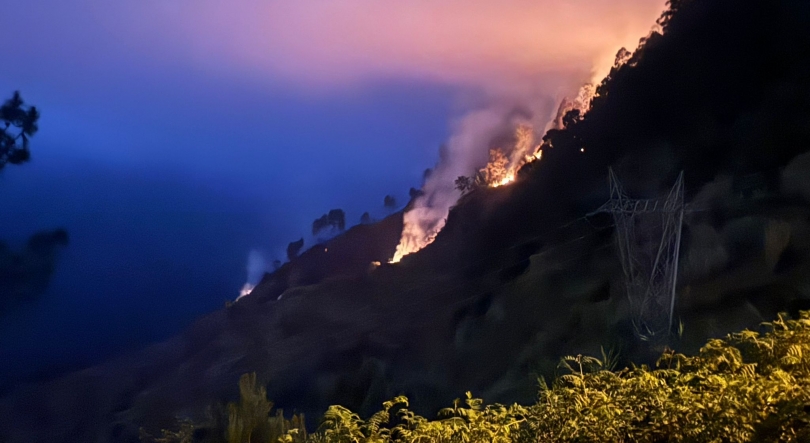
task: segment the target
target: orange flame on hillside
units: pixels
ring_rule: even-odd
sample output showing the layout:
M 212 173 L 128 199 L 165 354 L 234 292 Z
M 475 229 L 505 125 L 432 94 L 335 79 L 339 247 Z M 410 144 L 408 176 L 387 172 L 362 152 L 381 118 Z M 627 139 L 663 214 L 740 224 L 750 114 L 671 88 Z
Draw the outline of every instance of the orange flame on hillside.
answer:
M 534 133 L 532 127 L 526 124 L 519 124 L 515 131 L 515 144 L 509 152 L 509 157 L 500 149 L 490 149 L 490 153 L 489 161 L 485 167 L 479 170 L 479 176 L 488 187 L 500 187 L 514 182 L 521 167 L 528 163 L 541 158 L 542 152 L 539 145 L 534 145 Z
M 412 209 L 404 214 L 402 235 L 391 263 L 397 263 L 405 256 L 418 251 L 433 242 L 447 221 L 447 216 L 464 191 L 483 186 L 495 188 L 508 185 L 514 182 L 521 167 L 542 158 L 541 145 L 535 145 L 534 132 L 531 126 L 519 123 L 515 130 L 515 145 L 510 149 L 505 150 L 501 147 L 490 148 L 487 164 L 470 177 L 456 175 L 470 165 L 464 162 L 469 158 L 462 155 L 456 167 L 448 167 L 441 162 L 437 166 L 445 166 L 435 180 L 426 182 L 422 187 L 423 195 L 414 200 Z M 564 98 L 558 107 L 556 115 L 545 123 L 544 133 L 552 129 L 563 129 L 569 121 L 584 118 L 597 94 L 598 86 L 611 70 L 632 62 L 633 53 L 622 47 L 614 57 L 612 65 L 607 63 L 607 53 L 602 54 L 595 63 L 589 82 L 580 87 L 574 99 Z M 469 126 L 462 125 L 460 132 L 454 135 L 451 141 L 458 141 L 469 149 L 484 148 L 481 143 L 493 127 L 490 120 L 477 118 L 483 113 L 470 114 Z M 654 27 L 651 32 L 661 32 Z M 585 148 L 581 148 L 580 152 L 585 152 Z M 568 114 L 575 110 L 580 112 Z
M 514 144 L 506 153 L 501 149 L 495 148 L 490 150 L 488 164 L 479 170 L 470 180 L 487 187 L 498 187 L 507 185 L 515 181 L 519 169 L 529 162 L 540 159 L 542 155 L 539 145 L 535 145 L 533 128 L 527 124 L 519 124 L 515 130 Z M 446 223 L 446 218 L 435 219 L 432 208 L 425 206 L 418 206 L 424 202 L 417 201 L 415 207 L 405 214 L 403 230 L 400 242 L 390 263 L 397 263 L 405 256 L 418 251 L 432 243 Z M 432 219 L 436 221 L 426 227 L 424 222 Z
M 428 213 L 431 208 L 415 208 L 405 214 L 406 218 L 404 224 L 400 242 L 397 246 L 395 255 L 388 263 L 397 263 L 405 256 L 418 251 L 433 242 L 438 234 L 445 225 L 447 219 L 441 219 L 428 229 L 424 229 L 421 224 L 411 222 L 409 218 L 417 220 L 428 219 L 427 215 L 423 216 L 423 213 Z

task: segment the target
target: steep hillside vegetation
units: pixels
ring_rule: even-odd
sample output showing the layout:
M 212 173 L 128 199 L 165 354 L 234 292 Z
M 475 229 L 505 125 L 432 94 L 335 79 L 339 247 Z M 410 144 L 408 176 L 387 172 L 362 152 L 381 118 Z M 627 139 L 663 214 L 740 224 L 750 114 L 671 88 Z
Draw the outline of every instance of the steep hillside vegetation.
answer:
M 758 327 L 762 332 L 747 330 L 709 341 L 694 357 L 667 351 L 658 359 L 655 370 L 643 365 L 616 370 L 614 358 L 605 353 L 599 358 L 578 355 L 562 357 L 560 366 L 564 373 L 550 385 L 540 378 L 538 401 L 531 406 L 494 404 L 488 405 L 468 392 L 463 402 L 458 398 L 452 406 L 441 410 L 438 419 L 430 420 L 413 412 L 406 396 L 398 396 L 382 404 L 382 409 L 365 419 L 342 406 L 334 405 L 329 407 L 317 432 L 308 435 L 303 414 L 295 414 L 288 420 L 280 409 L 270 416 L 273 405 L 266 397 L 266 389 L 257 385 L 255 374 L 245 374 L 239 379 L 240 402 L 228 404 L 228 412 L 204 423 L 182 420 L 174 430 L 162 430 L 159 437 L 143 433 L 143 441 L 159 443 L 281 442 L 298 443 L 390 442 L 406 443 L 439 442 L 501 443 L 524 442 L 760 442 L 807 441 L 810 437 L 810 390 L 810 313 L 804 310 L 796 321 L 781 317 Z

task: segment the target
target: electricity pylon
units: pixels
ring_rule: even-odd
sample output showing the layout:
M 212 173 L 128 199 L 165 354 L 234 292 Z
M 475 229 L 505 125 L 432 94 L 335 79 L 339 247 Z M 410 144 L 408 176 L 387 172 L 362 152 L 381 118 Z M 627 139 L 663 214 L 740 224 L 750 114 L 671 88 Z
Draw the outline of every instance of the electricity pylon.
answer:
M 611 167 L 609 174 L 611 199 L 594 213 L 606 212 L 612 214 L 616 228 L 616 244 L 623 271 L 625 289 L 633 312 L 634 325 L 640 338 L 653 341 L 669 338 L 672 330 L 675 302 L 682 227 L 685 210 L 683 172 L 679 174 L 678 179 L 665 198 L 651 199 L 629 199 Z

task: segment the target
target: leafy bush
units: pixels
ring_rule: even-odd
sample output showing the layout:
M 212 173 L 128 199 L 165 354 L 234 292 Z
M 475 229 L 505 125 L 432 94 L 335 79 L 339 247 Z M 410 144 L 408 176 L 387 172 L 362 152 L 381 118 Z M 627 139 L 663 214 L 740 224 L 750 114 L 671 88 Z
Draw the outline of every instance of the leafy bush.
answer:
M 367 420 L 341 406 L 330 406 L 317 433 L 305 435 L 303 421 L 275 427 L 284 434 L 258 431 L 265 428 L 271 404 L 266 400 L 264 389 L 255 387 L 255 376 L 243 376 L 240 381 L 241 403 L 231 405 L 227 438 L 229 443 L 258 442 L 364 443 L 493 442 L 771 442 L 810 441 L 810 312 L 802 312 L 796 321 L 781 316 L 775 321 L 763 324 L 763 333 L 747 330 L 709 341 L 695 357 L 666 351 L 653 370 L 645 365 L 612 371 L 613 357 L 603 354 L 602 360 L 581 355 L 564 357 L 560 366 L 569 372 L 548 385 L 541 379 L 538 402 L 530 406 L 485 405 L 468 392 L 463 407 L 458 399 L 452 407 L 440 411 L 438 420 L 429 420 L 409 410 L 408 398 L 401 396 L 384 403 L 382 409 Z M 164 442 L 193 441 L 166 438 L 176 434 L 164 430 Z
M 229 403 L 225 412 L 225 417 L 214 417 L 210 423 L 198 426 L 188 420 L 180 420 L 177 431 L 162 429 L 160 437 L 154 437 L 141 429 L 141 440 L 146 442 L 161 443 L 190 443 L 200 441 L 222 443 L 252 443 L 269 442 L 304 443 L 307 439 L 304 414 L 293 415 L 290 420 L 285 419 L 282 410 L 277 410 L 275 416 L 269 415 L 274 404 L 266 398 L 266 389 L 262 386 L 257 386 L 255 373 L 241 375 L 239 382 L 240 401 L 236 403 Z

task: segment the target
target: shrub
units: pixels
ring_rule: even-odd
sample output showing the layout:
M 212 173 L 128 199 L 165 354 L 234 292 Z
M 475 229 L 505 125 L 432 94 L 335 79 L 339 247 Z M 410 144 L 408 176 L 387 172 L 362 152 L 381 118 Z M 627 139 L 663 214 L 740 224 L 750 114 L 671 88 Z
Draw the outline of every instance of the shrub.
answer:
M 302 426 L 279 427 L 285 434 L 258 433 L 230 432 L 228 443 L 246 442 L 379 443 L 447 443 L 576 442 L 771 442 L 810 441 L 810 312 L 802 312 L 796 321 L 782 315 L 776 320 L 762 325 L 763 333 L 747 330 L 709 341 L 694 357 L 667 350 L 652 369 L 644 365 L 612 371 L 613 358 L 604 354 L 602 360 L 581 355 L 564 357 L 560 366 L 569 372 L 548 385 L 541 378 L 538 402 L 532 406 L 487 404 L 467 393 L 463 407 L 458 399 L 452 407 L 440 411 L 438 420 L 429 420 L 410 411 L 407 397 L 400 396 L 384 403 L 382 410 L 365 420 L 343 406 L 330 406 L 317 433 L 306 435 Z M 255 387 L 255 376 L 240 379 L 241 404 L 231 407 L 230 430 L 234 423 L 256 423 L 264 427 L 270 407 L 264 396 L 264 389 Z

